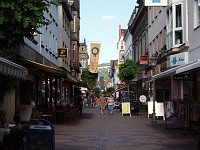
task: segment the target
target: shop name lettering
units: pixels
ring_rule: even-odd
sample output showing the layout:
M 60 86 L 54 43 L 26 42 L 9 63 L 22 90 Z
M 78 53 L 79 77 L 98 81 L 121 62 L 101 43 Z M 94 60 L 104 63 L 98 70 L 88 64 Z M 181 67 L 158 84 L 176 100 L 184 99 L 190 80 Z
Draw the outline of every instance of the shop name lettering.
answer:
M 184 60 L 185 59 L 181 57 L 180 56 L 177 60 L 176 57 L 173 57 L 172 61 L 171 62 L 171 63 L 176 64 L 178 62 L 183 62 Z
M 152 3 L 160 3 L 162 1 L 160 0 L 152 0 Z
M 192 80 L 192 76 L 190 75 L 175 75 L 174 78 L 174 80 L 188 80 L 186 81 L 191 80 Z

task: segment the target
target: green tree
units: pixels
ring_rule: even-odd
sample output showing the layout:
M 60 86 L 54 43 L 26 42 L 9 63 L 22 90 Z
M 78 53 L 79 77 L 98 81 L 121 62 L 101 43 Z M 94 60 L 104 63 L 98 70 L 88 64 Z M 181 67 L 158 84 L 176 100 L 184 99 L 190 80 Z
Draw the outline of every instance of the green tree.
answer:
M 99 97 L 101 92 L 101 89 L 99 87 L 95 87 L 93 90 L 93 91 L 95 94 L 95 96 Z
M 110 92 L 113 92 L 115 90 L 114 87 L 108 87 L 106 90 L 106 94 L 110 93 L 111 94 Z
M 22 45 L 24 44 L 24 36 L 33 42 L 35 42 L 34 38 L 34 34 L 36 33 L 40 33 L 38 29 L 43 26 L 51 24 L 50 23 L 50 21 L 44 17 L 44 12 L 47 11 L 52 2 L 48 2 L 48 0 L 1 0 L 0 5 L 0 41 L 4 44 L 0 44 L 0 49 L 1 55 L 6 55 L 5 50 L 15 48 L 15 46 Z
M 128 90 L 128 102 L 129 100 L 129 84 L 131 80 L 135 78 L 139 71 L 137 64 L 132 60 L 130 59 L 126 59 L 123 64 L 120 64 L 119 67 L 119 73 L 117 75 L 122 82 L 126 82 L 124 83 L 127 84 Z
M 82 72 L 81 78 L 83 82 L 87 83 L 92 90 L 96 85 L 98 76 L 98 74 L 96 73 L 92 73 L 88 71 L 90 70 L 86 69 L 83 69 Z

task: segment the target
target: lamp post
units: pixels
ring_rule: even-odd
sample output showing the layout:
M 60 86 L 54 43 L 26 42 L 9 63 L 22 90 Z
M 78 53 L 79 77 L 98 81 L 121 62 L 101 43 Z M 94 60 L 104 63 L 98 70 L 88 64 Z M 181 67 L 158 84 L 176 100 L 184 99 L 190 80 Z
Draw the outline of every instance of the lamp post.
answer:
M 153 91 L 153 108 L 152 119 L 152 123 L 157 123 L 156 118 L 155 105 L 156 97 L 156 93 L 155 89 L 156 91 L 155 86 L 155 79 L 153 79 L 153 85 L 152 89 L 153 87 L 152 93 Z M 151 58 L 150 59 L 150 63 L 152 67 L 153 65 L 153 70 L 154 70 L 157 63 L 157 55 L 153 54 Z
M 76 70 L 73 68 L 71 71 L 72 76 L 75 77 L 76 77 Z

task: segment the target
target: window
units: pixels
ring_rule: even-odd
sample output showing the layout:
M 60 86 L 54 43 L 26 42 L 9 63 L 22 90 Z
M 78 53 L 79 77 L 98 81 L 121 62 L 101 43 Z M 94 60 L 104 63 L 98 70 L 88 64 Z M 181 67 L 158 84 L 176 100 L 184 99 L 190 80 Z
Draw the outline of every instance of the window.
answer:
M 76 32 L 76 15 L 73 15 L 73 32 Z
M 173 5 L 168 9 L 167 14 L 167 49 L 169 50 L 170 48 L 179 46 L 184 42 L 183 35 L 184 37 L 183 24 L 183 3 L 179 3 L 174 5 Z
M 195 28 L 200 25 L 200 0 L 195 0 L 194 7 L 194 28 Z
M 75 44 L 73 44 L 73 60 L 75 60 Z
M 182 13 L 181 4 L 177 5 L 176 6 L 176 27 L 182 27 Z
M 176 14 L 175 15 L 176 19 L 175 22 L 176 20 L 175 25 L 175 29 L 174 33 L 175 32 L 174 34 L 175 38 L 174 36 L 175 40 L 175 45 L 180 44 L 184 43 L 183 42 L 183 35 L 182 20 L 182 4 L 177 4 L 179 5 L 175 5 L 175 10 Z
M 141 36 L 138 42 L 138 49 L 139 59 L 141 54 L 142 56 L 142 47 Z
M 125 60 L 123 58 L 124 52 L 122 50 L 120 53 L 120 61 L 121 61 Z
M 182 42 L 182 30 L 179 30 L 175 31 L 175 44 L 181 44 Z
M 63 11 L 63 26 L 65 29 L 65 22 L 66 24 L 65 17 L 65 13 Z
M 169 48 L 173 47 L 173 19 L 172 12 L 172 8 L 171 6 L 167 12 L 167 49 L 171 49 Z

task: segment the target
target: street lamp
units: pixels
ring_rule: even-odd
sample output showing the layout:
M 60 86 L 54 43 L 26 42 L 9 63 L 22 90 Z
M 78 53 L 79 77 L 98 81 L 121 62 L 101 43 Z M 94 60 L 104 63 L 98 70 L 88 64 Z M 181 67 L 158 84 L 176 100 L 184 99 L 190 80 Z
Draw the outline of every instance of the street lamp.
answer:
M 75 77 L 76 77 L 76 70 L 73 68 L 71 71 L 72 76 Z
M 152 123 L 157 123 L 156 118 L 155 105 L 156 97 L 156 93 L 155 89 L 156 91 L 155 86 L 155 79 L 153 79 L 153 85 L 152 89 L 154 90 L 152 90 L 153 94 L 153 108 L 152 119 Z M 158 59 L 156 54 L 153 54 L 151 58 L 150 59 L 150 63 L 153 68 L 154 71 L 156 64 L 157 66 L 157 61 Z

